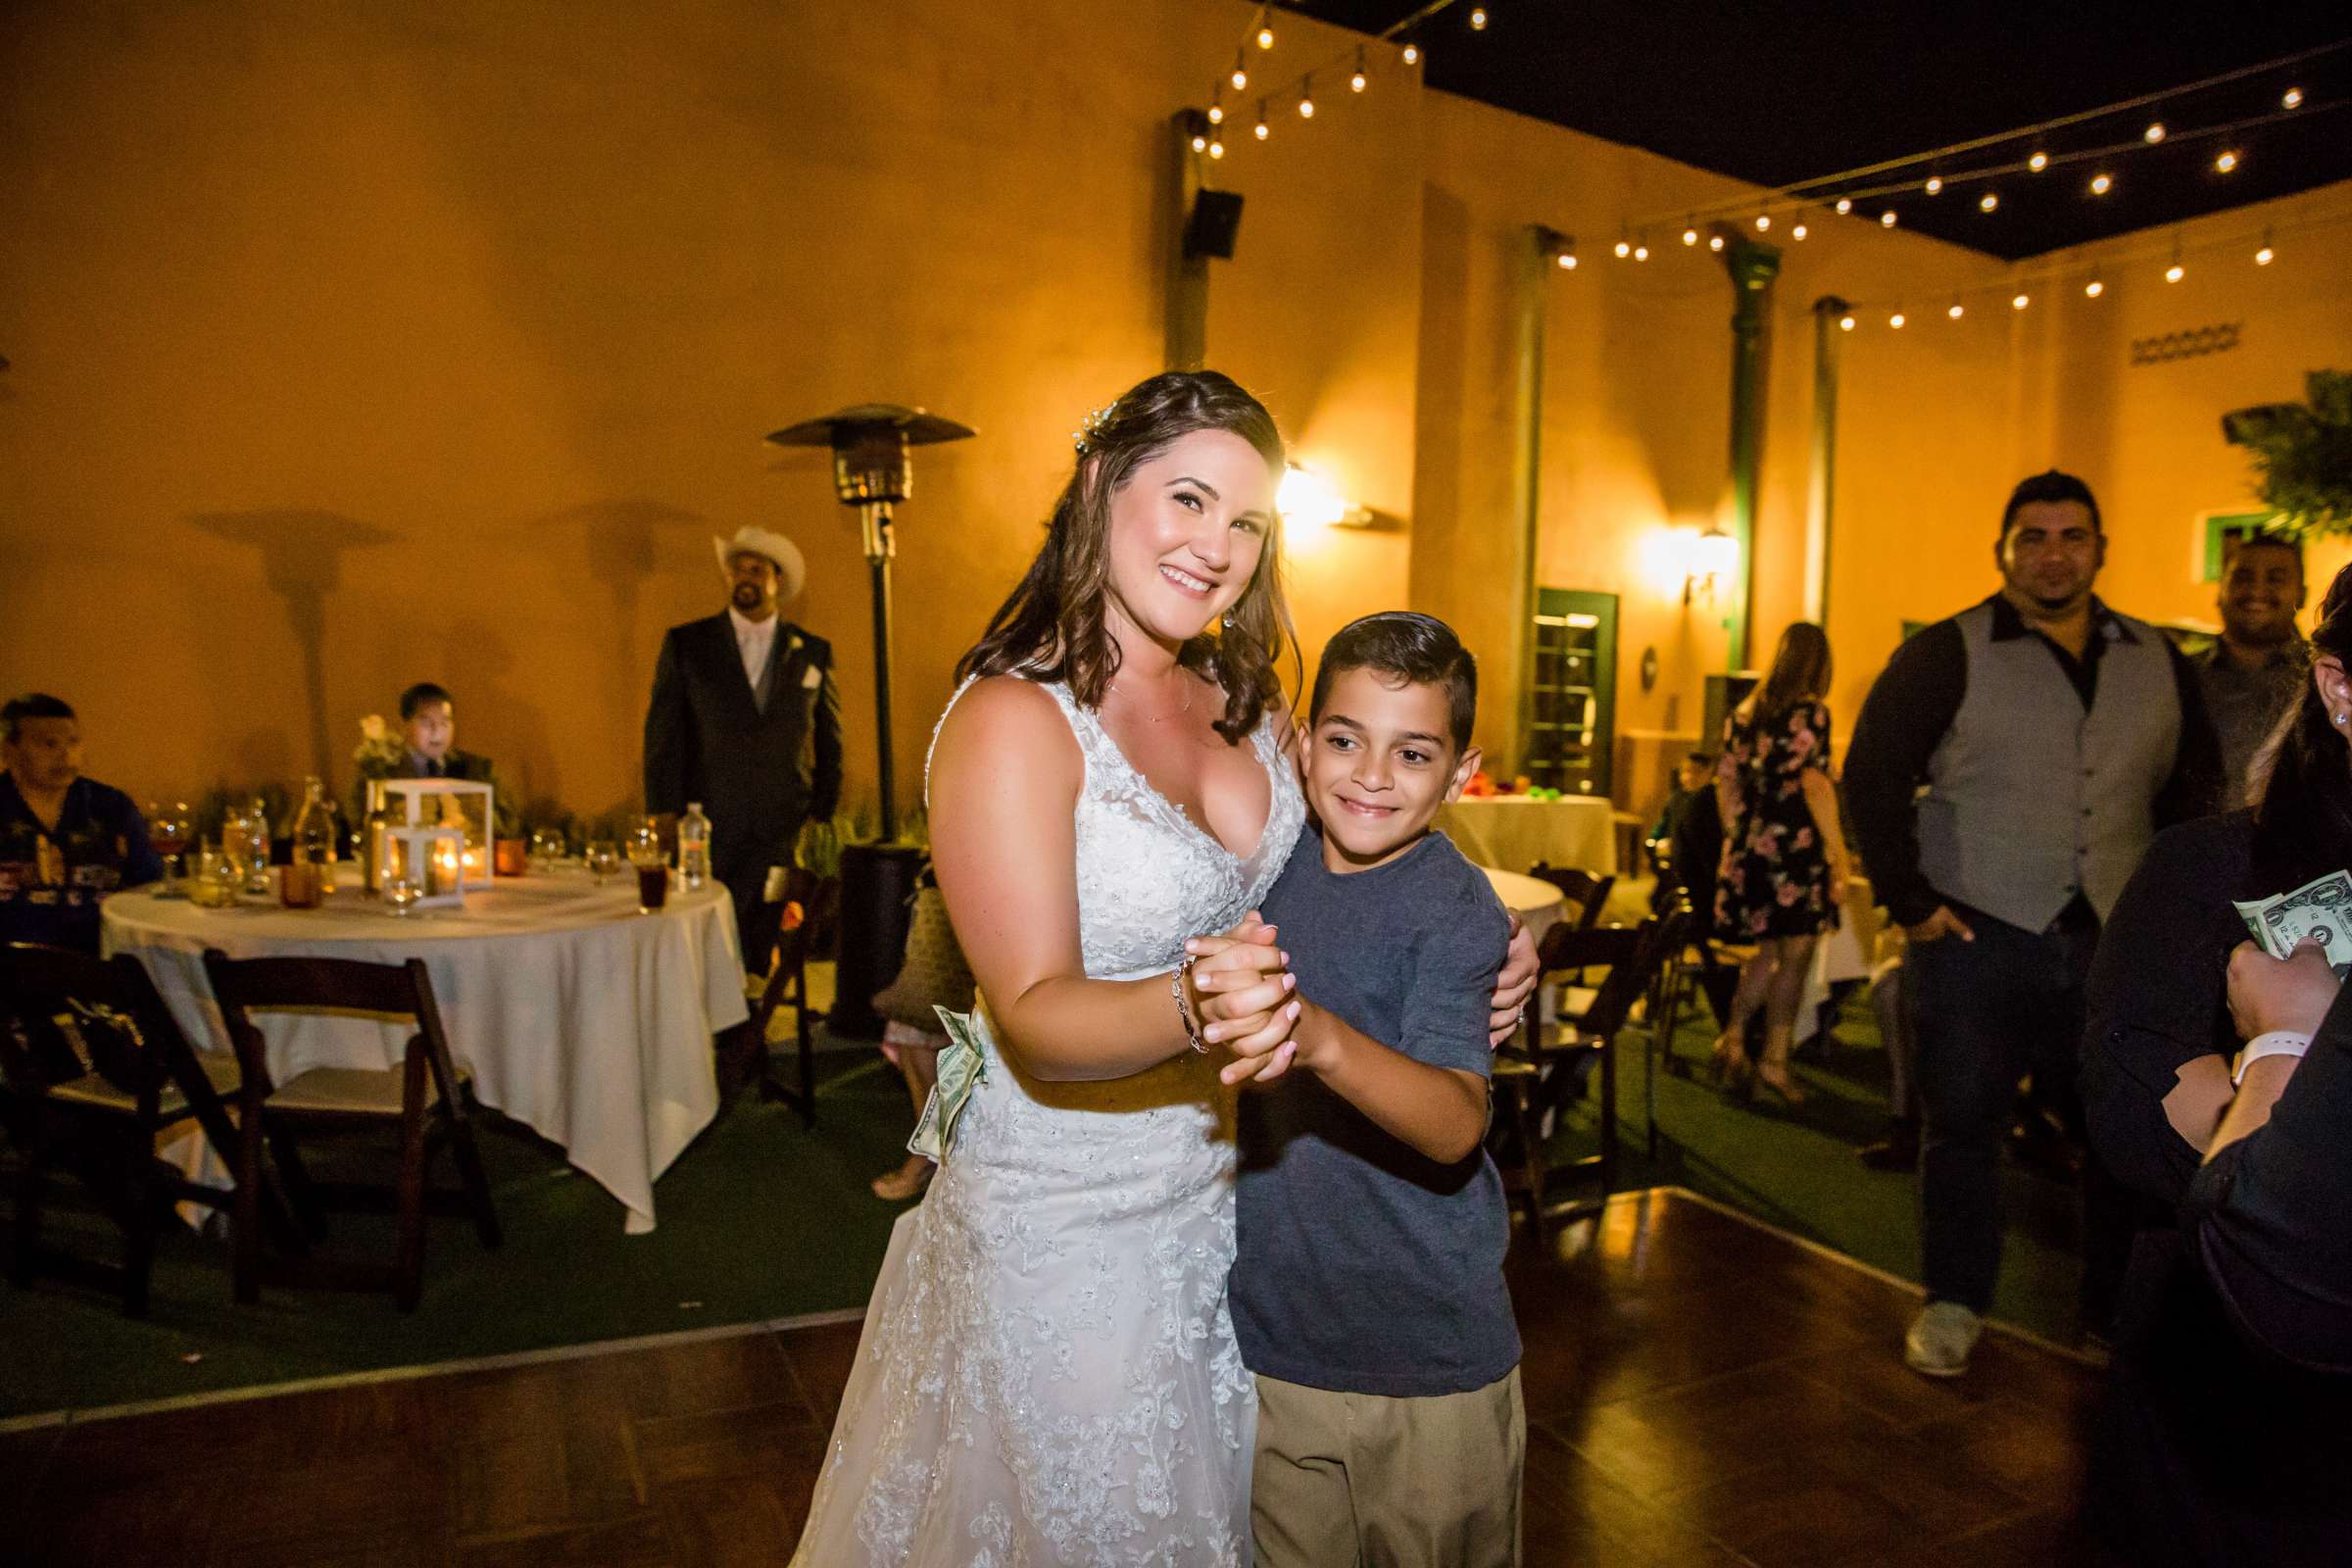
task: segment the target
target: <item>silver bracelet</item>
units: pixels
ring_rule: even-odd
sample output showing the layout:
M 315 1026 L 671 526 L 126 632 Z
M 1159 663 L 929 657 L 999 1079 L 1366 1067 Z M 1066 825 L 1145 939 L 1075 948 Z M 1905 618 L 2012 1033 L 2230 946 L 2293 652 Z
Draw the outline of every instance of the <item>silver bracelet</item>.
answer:
M 1197 961 L 1197 957 L 1188 956 L 1171 974 L 1171 993 L 1192 1050 L 1205 1054 L 1207 1047 L 1187 1004 L 1185 994 L 1185 982 Z

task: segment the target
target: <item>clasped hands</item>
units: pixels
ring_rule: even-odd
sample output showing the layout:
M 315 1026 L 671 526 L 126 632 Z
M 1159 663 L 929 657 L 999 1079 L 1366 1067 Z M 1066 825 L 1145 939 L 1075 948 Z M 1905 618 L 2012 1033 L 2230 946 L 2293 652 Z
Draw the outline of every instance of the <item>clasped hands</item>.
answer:
M 1278 932 L 1253 909 L 1235 927 L 1222 935 L 1193 938 L 1184 945 L 1193 962 L 1185 997 L 1200 1022 L 1203 1042 L 1223 1048 L 1233 1058 L 1220 1067 L 1220 1080 L 1230 1086 L 1251 1081 L 1264 1085 L 1280 1078 L 1295 1062 L 1300 1044 L 1295 1033 L 1307 1004 L 1297 993 L 1297 979 L 1290 969 L 1288 953 L 1278 946 Z M 1508 950 L 1490 1003 L 1490 1043 L 1498 1046 L 1515 1031 L 1540 975 L 1532 937 L 1513 913 Z
M 2263 1034 L 2284 1030 L 2307 1035 L 2316 1034 L 2335 1000 L 2341 985 L 2319 939 L 2307 937 L 2283 960 L 2271 957 L 2253 942 L 2241 942 L 2232 952 L 2228 967 L 2228 1004 L 2240 1037 L 2249 1040 Z

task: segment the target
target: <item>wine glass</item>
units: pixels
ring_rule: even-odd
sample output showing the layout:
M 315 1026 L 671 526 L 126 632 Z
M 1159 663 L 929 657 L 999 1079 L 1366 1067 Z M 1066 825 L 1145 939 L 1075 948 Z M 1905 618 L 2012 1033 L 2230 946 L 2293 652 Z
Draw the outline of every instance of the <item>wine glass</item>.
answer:
M 168 894 L 172 892 L 184 873 L 182 858 L 189 844 L 189 821 L 185 803 L 180 803 L 168 809 L 151 803 L 148 809 L 150 843 L 163 862 L 165 874 L 164 891 Z
M 553 870 L 563 858 L 564 848 L 561 836 L 552 830 L 541 828 L 531 834 L 528 849 L 529 861 L 534 870 L 542 873 Z
M 619 857 L 617 846 L 611 840 L 594 840 L 588 843 L 586 853 L 589 869 L 600 887 L 618 870 Z

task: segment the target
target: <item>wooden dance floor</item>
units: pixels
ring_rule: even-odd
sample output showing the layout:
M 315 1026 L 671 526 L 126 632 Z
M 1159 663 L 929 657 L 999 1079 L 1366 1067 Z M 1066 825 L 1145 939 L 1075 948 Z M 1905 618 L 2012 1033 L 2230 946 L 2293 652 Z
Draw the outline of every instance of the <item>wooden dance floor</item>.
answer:
M 2069 1358 L 1989 1334 L 1968 1378 L 1947 1386 L 1917 1377 L 1899 1363 L 1899 1340 L 1916 1298 L 1892 1283 L 1676 1191 L 1621 1196 L 1601 1220 L 1563 1231 L 1553 1256 L 1514 1258 L 1531 1438 L 1526 1482 L 1526 1562 L 1614 1568 L 1825 1564 L 2049 1565 L 2076 1557 L 2068 1527 L 2096 1374 Z M 756 1330 L 487 1369 L 387 1379 L 0 1434 L 0 1559 L 59 1565 L 143 1563 L 181 1568 L 398 1568 L 427 1564 L 670 1568 L 782 1563 L 795 1540 L 857 1340 L 857 1323 Z

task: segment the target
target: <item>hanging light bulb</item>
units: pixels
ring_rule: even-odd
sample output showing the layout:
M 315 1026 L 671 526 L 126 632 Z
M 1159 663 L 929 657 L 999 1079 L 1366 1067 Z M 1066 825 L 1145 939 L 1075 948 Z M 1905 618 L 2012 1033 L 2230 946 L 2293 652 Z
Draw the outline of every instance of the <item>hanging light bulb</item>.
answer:
M 1772 221 L 1768 213 L 1760 212 L 1754 221 L 1758 232 L 1769 231 Z
M 1638 262 L 1645 262 L 1650 255 L 1645 243 L 1637 244 L 1634 253 L 1634 259 Z
M 1311 96 L 1312 83 L 1311 73 L 1302 81 L 1300 98 L 1298 107 L 1299 118 L 1312 120 L 1315 112 L 1315 106 Z
M 2292 110 L 2299 108 L 2304 100 L 2304 95 L 2300 88 L 2290 87 L 2283 93 L 2280 101 L 2283 109 Z
M 2153 145 L 2162 142 L 2166 135 L 2166 128 L 2160 121 L 2149 124 L 2143 133 L 2143 138 L 2146 143 Z
M 1260 50 L 1270 50 L 1275 44 L 1275 35 L 1270 25 L 1269 7 L 1260 6 L 1258 19 L 1259 24 L 1255 34 L 1255 40 Z
M 1237 92 L 1246 89 L 1249 79 L 1242 52 L 1237 50 L 1236 62 L 1228 79 Z
M 1266 118 L 1266 102 L 1261 99 L 1258 105 L 1257 119 L 1252 131 L 1257 139 L 1264 142 L 1270 135 L 1270 129 Z
M 2030 156 L 2027 162 L 2030 170 L 2034 172 L 2039 172 L 2046 169 L 2049 162 L 2048 154 L 2037 150 Z
M 1472 30 L 1483 30 L 1487 27 L 1489 19 L 1486 9 L 1482 6 L 1473 5 L 1468 15 L 1468 24 Z
M 2165 274 L 2166 280 L 2171 283 L 2177 283 L 2184 277 L 2185 270 L 2181 261 L 2181 241 L 2180 233 L 2176 231 L 2172 255 L 2172 262 Z
M 2095 276 L 2084 285 L 2084 293 L 2086 297 L 2097 298 L 2103 293 L 2104 287 L 2103 282 L 2099 277 Z
M 1943 186 L 1943 182 L 1940 176 L 1932 175 L 1926 181 L 1923 187 L 1926 194 L 1933 196 L 1940 193 Z
M 1899 310 L 1895 310 L 1888 318 L 1889 328 L 1900 329 L 1906 324 L 1906 316 Z
M 1836 204 L 1835 210 L 1838 215 L 1843 216 L 1850 214 L 1853 205 L 1850 199 L 1841 197 Z
M 1559 268 L 1565 270 L 1574 270 L 1578 265 L 1578 259 L 1574 251 L 1570 249 L 1561 251 L 1556 258 L 1556 263 Z
M 1724 248 L 1725 242 L 1723 236 L 1719 234 L 1709 236 L 1709 249 L 1714 252 L 1721 252 Z
M 1191 145 L 1194 151 L 1202 152 L 1206 150 L 1207 138 L 1203 133 L 1196 133 L 1191 139 Z
M 1792 238 L 1797 241 L 1802 241 L 1807 238 L 1808 232 L 1807 225 L 1800 221 L 1793 225 L 1791 232 Z
M 1699 233 L 1695 227 L 1694 216 L 1687 220 L 1688 225 L 1682 235 L 1682 242 L 1688 247 L 1693 247 L 1698 243 Z
M 1226 117 L 1221 104 L 1221 90 L 1212 97 L 1212 102 L 1207 111 L 1206 118 L 1211 125 L 1221 124 Z
M 2104 195 L 2112 188 L 2113 182 L 2111 175 L 2103 172 L 2093 175 L 2088 187 L 2091 194 Z
M 1890 208 L 1884 211 L 1879 219 L 1883 227 L 1890 228 L 1896 225 L 1897 216 L 1896 211 Z
M 2027 309 L 2030 303 L 2030 297 L 2027 293 L 2019 292 L 2011 301 L 2013 310 L 2020 311 Z
M 1856 318 L 1849 313 L 1840 317 L 1838 323 L 1840 330 L 1849 332 L 1855 329 L 1856 323 Z
M 1626 259 L 1632 254 L 1632 241 L 1622 237 L 1614 246 L 1614 254 L 1620 259 Z
M 2275 258 L 2275 251 L 2271 243 L 2271 232 L 2266 228 L 2262 244 L 2253 256 L 2257 266 L 2269 266 Z
M 1409 41 L 1403 45 L 1401 52 L 1401 60 L 1405 65 L 1410 66 L 1417 64 L 1422 56 L 1422 52 L 1417 43 Z
M 1363 49 L 1360 45 L 1356 52 L 1354 70 L 1350 79 L 1350 87 L 1352 91 L 1362 93 L 1368 85 L 1368 76 Z
M 2234 150 L 2228 150 L 2219 155 L 2214 164 L 2218 172 L 2227 173 L 2233 172 L 2239 162 L 2239 154 Z
M 1207 152 L 1211 159 L 1222 159 L 1225 153 L 1225 148 L 1221 139 L 1211 138 L 1208 144 Z
M 1965 315 L 1965 308 L 1959 300 L 1955 299 L 1946 312 L 1948 318 L 1955 320 L 1959 319 Z
M 1982 213 L 1990 214 L 1997 210 L 2000 202 L 1997 193 L 1988 191 L 1982 196 L 1978 205 Z

